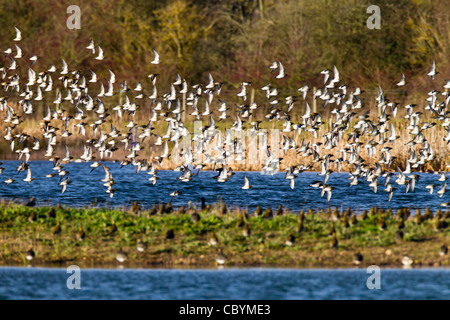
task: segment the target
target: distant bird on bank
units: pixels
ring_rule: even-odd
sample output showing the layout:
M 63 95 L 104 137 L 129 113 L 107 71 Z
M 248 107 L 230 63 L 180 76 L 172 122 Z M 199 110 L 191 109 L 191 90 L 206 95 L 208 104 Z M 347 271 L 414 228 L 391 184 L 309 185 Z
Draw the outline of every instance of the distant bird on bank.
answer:
M 439 255 L 442 256 L 446 255 L 448 252 L 448 248 L 445 244 L 441 246 L 440 250 Z
M 28 219 L 30 223 L 32 223 L 36 221 L 37 220 L 37 216 L 35 211 L 32 211 Z
M 109 229 L 109 235 L 112 235 L 117 232 L 118 229 L 116 225 L 115 221 L 112 221 L 112 224 Z
M 197 212 L 193 212 L 195 213 L 192 213 L 191 217 L 191 221 L 194 223 L 195 223 L 199 222 L 201 218 L 199 214 Z
M 335 233 L 333 233 L 331 237 L 330 246 L 330 247 L 335 249 L 338 248 L 338 241 Z
M 174 239 L 175 235 L 174 231 L 171 229 L 167 230 L 167 231 L 165 235 L 165 239 L 171 240 L 169 239 Z
M 208 206 L 206 204 L 206 199 L 203 197 L 202 196 L 200 200 L 201 202 L 201 209 L 202 211 L 207 209 Z
M 354 256 L 353 263 L 356 265 L 360 265 L 362 263 L 363 259 L 363 257 L 361 253 L 357 252 L 357 254 L 356 252 Z
M 394 238 L 396 242 L 400 243 L 402 242 L 404 237 L 404 233 L 400 230 L 397 230 L 394 235 Z M 398 228 L 400 228 L 399 226 Z
M 216 256 L 216 261 L 217 265 L 222 266 L 226 263 L 228 259 L 226 255 L 223 252 L 222 248 L 220 248 Z
M 26 255 L 25 256 L 28 261 L 30 261 L 34 259 L 35 257 L 35 253 L 33 249 L 31 247 L 26 253 Z
M 54 235 L 58 235 L 61 234 L 61 229 L 60 222 L 58 221 L 56 226 L 54 227 L 52 232 L 53 232 Z
M 139 205 L 138 205 L 137 201 L 134 201 L 132 207 L 131 205 L 130 211 L 135 214 L 139 214 L 141 210 Z
M 285 242 L 285 245 L 288 246 L 293 246 L 293 243 L 294 245 L 296 239 L 294 234 L 290 233 L 287 238 Z
M 139 252 L 143 252 L 147 249 L 147 245 L 146 244 L 142 239 L 138 239 L 137 246 L 137 251 Z
M 244 237 L 249 237 L 251 234 L 251 230 L 249 224 L 245 223 L 243 228 L 242 233 Z
M 401 260 L 401 261 L 403 265 L 403 266 L 407 268 L 412 266 L 413 262 L 413 261 L 410 257 L 406 256 L 404 256 Z
M 27 207 L 34 207 L 36 204 L 35 198 L 33 197 L 30 198 L 30 199 L 26 204 Z
M 50 208 L 50 209 L 47 213 L 47 218 L 56 218 L 56 212 L 54 208 Z M 59 207 L 59 204 L 58 205 Z
M 125 262 L 128 258 L 128 256 L 126 252 L 121 249 L 123 248 L 119 248 L 119 249 L 116 254 L 116 260 L 120 263 L 121 263 Z
M 86 235 L 82 228 L 83 227 L 80 227 L 76 235 L 77 240 L 79 241 L 83 241 Z
M 214 246 L 218 244 L 218 239 L 215 233 L 213 231 L 210 235 L 208 243 L 209 245 Z

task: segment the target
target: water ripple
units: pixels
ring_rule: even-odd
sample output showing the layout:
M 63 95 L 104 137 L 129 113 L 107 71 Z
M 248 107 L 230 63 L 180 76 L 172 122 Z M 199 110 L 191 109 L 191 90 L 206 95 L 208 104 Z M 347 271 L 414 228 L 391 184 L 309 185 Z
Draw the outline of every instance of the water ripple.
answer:
M 350 207 L 358 212 L 373 207 L 396 209 L 402 207 L 439 209 L 441 203 L 449 201 L 450 191 L 441 198 L 435 193 L 430 195 L 424 186 L 433 183 L 439 188 L 443 183 L 437 181 L 438 175 L 419 172 L 420 180 L 416 185 L 414 192 L 405 193 L 405 186 L 398 186 L 391 202 L 388 202 L 388 193 L 383 191 L 383 185 L 379 185 L 378 194 L 372 192 L 366 181 L 362 181 L 357 186 L 348 187 L 348 173 L 332 173 L 327 183 L 335 188 L 330 202 L 320 196 L 320 190 L 309 186 L 314 180 L 322 180 L 323 177 L 314 172 L 304 172 L 296 178 L 295 190 L 291 189 L 288 181 L 284 179 L 284 172 L 279 172 L 272 176 L 262 175 L 258 172 L 236 172 L 228 182 L 220 183 L 211 178 L 217 174 L 213 172 L 202 172 L 189 183 L 179 182 L 176 178 L 180 176 L 181 172 L 165 171 L 158 172 L 159 179 L 156 185 L 147 180 L 149 176 L 144 172 L 135 173 L 135 167 L 127 166 L 121 168 L 118 163 L 107 163 L 116 183 L 113 188 L 119 189 L 111 200 L 100 180 L 105 176 L 102 168 L 98 168 L 91 173 L 87 163 L 71 163 L 64 166 L 69 172 L 71 183 L 63 195 L 58 185 L 59 177 L 45 178 L 45 175 L 52 172 L 52 163 L 48 161 L 30 161 L 30 167 L 35 180 L 28 184 L 22 181 L 26 173 L 17 174 L 18 161 L 5 161 L 2 166 L 6 168 L 2 174 L 4 180 L 12 176 L 16 181 L 8 186 L 0 185 L 0 197 L 8 199 L 17 199 L 25 201 L 34 195 L 40 205 L 53 205 L 57 203 L 75 207 L 98 205 L 116 207 L 129 206 L 134 200 L 147 208 L 159 203 L 169 201 L 171 192 L 178 190 L 183 193 L 172 201 L 173 206 L 187 205 L 190 201 L 198 206 L 202 196 L 210 203 L 221 199 L 230 206 L 246 207 L 252 210 L 258 205 L 275 209 L 280 204 L 296 212 L 305 209 L 325 209 L 329 207 Z M 242 190 L 244 174 L 248 177 L 254 188 Z M 379 182 L 384 184 L 384 178 L 380 178 Z

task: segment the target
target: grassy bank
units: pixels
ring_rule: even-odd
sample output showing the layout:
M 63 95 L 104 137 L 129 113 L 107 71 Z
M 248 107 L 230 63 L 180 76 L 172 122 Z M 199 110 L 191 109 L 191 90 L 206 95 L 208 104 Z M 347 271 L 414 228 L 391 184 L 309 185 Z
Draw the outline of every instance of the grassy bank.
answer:
M 446 227 L 450 220 L 450 212 L 411 212 L 408 208 L 394 212 L 374 209 L 357 216 L 349 210 L 307 211 L 297 214 L 286 212 L 268 211 L 263 208 L 259 214 L 238 209 L 230 209 L 220 204 L 201 210 L 194 208 L 177 208 L 172 211 L 164 205 L 145 210 L 136 205 L 128 209 L 41 207 L 34 208 L 10 203 L 0 205 L 0 265 L 66 266 L 75 264 L 81 267 L 114 267 L 120 264 L 115 258 L 119 250 L 126 253 L 128 259 L 121 264 L 126 267 L 214 267 L 218 250 L 222 249 L 227 258 L 226 266 L 311 267 L 354 267 L 354 255 L 359 252 L 363 257 L 362 266 L 375 264 L 381 266 L 401 266 L 401 259 L 405 256 L 412 257 L 416 266 L 450 266 L 450 259 L 448 254 L 442 256 L 438 253 L 443 245 L 450 245 L 450 228 Z M 35 253 L 35 258 L 31 261 L 26 260 L 26 253 L 31 247 Z M 138 243 L 143 243 L 146 247 L 142 253 L 137 250 Z M 212 246 L 210 239 L 215 235 L 218 243 Z M 167 237 L 170 229 L 173 233 L 174 238 Z M 244 235 L 249 230 L 250 235 Z

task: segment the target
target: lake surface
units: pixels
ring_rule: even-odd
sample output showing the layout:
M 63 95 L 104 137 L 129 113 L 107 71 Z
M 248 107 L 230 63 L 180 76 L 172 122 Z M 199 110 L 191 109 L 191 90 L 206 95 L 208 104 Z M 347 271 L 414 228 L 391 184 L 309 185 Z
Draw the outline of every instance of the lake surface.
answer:
M 361 180 L 360 184 L 349 187 L 348 173 L 332 173 L 327 184 L 335 187 L 330 202 L 320 196 L 320 189 L 308 186 L 314 181 L 319 180 L 323 181 L 323 177 L 314 172 L 305 172 L 296 177 L 294 191 L 290 188 L 288 180 L 284 179 L 285 172 L 280 172 L 273 175 L 263 175 L 259 172 L 237 172 L 226 183 L 220 183 L 212 178 L 218 173 L 208 171 L 200 173 L 189 182 L 181 182 L 176 179 L 182 172 L 162 171 L 157 172 L 159 179 L 155 185 L 148 181 L 149 175 L 144 172 L 136 173 L 136 169 L 130 165 L 121 168 L 119 163 L 106 162 L 116 183 L 113 188 L 118 189 L 111 200 L 101 180 L 105 175 L 101 166 L 91 173 L 90 163 L 70 163 L 64 166 L 69 173 L 71 183 L 62 195 L 58 175 L 46 179 L 45 174 L 54 173 L 51 161 L 29 161 L 34 180 L 29 184 L 21 180 L 26 177 L 26 172 L 18 174 L 16 169 L 19 165 L 20 161 L 3 161 L 2 165 L 5 169 L 1 175 L 1 182 L 11 177 L 17 181 L 7 186 L 0 184 L 0 197 L 25 201 L 34 196 L 40 205 L 53 205 L 57 203 L 70 206 L 92 206 L 96 205 L 118 207 L 131 205 L 134 200 L 147 208 L 162 202 L 167 203 L 171 198 L 170 193 L 178 189 L 182 194 L 171 201 L 175 207 L 188 204 L 190 200 L 195 205 L 199 205 L 201 196 L 209 203 L 216 202 L 221 199 L 230 206 L 248 207 L 250 211 L 259 204 L 262 208 L 270 206 L 275 209 L 281 204 L 297 212 L 305 208 L 350 207 L 358 212 L 373 207 L 396 209 L 402 207 L 439 209 L 441 203 L 450 201 L 450 191 L 439 198 L 436 192 L 442 185 L 437 174 L 421 173 L 414 192 L 405 193 L 405 186 L 393 184 L 397 189 L 391 201 L 388 203 L 388 193 L 383 191 L 384 178 L 379 178 L 378 194 L 372 192 L 368 182 Z M 244 175 L 248 177 L 253 187 L 248 190 L 241 189 L 244 183 Z M 425 186 L 429 184 L 436 184 L 434 193 L 430 195 Z M 391 183 L 397 178 L 391 177 Z
M 26 268 L 9 268 L 0 268 L 0 299 L 165 299 L 172 300 L 185 299 L 189 300 L 218 299 L 243 300 L 333 299 L 450 299 L 450 269 L 381 269 L 380 278 L 381 288 L 369 290 L 366 283 L 371 273 L 366 273 L 366 269 L 331 270 L 327 269 L 219 269 L 215 270 L 155 269 L 142 270 L 138 269 L 82 269 L 80 275 L 81 290 L 67 288 L 67 280 L 71 273 L 66 273 L 66 269 Z

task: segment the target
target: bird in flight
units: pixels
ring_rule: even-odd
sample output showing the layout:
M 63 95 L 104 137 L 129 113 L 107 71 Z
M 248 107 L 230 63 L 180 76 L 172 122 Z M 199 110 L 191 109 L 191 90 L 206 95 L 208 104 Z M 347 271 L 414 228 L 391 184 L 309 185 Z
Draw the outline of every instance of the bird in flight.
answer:
M 102 48 L 99 46 L 98 47 L 98 56 L 94 59 L 99 60 L 103 60 L 104 58 L 104 56 Z
M 433 81 L 435 77 L 438 73 L 436 70 L 436 66 L 435 61 L 432 61 L 432 65 L 430 71 L 427 75 L 430 76 L 430 77 Z
M 152 50 L 154 54 L 154 56 L 155 56 L 153 61 L 150 62 L 153 64 L 159 64 L 160 60 L 159 58 L 159 54 L 153 49 Z
M 245 176 L 244 177 L 244 187 L 243 185 L 242 189 L 246 190 L 252 187 L 249 182 L 248 178 Z
M 400 86 L 398 87 L 406 85 L 406 81 L 405 76 L 402 72 L 401 77 L 400 83 L 399 81 L 397 84 L 397 86 Z
M 16 36 L 14 40 L 15 41 L 21 41 L 22 39 L 22 35 L 20 30 L 16 27 L 14 27 L 16 32 Z
M 87 49 L 92 51 L 92 54 L 95 54 L 95 45 L 93 40 L 91 40 L 89 44 L 86 48 Z

